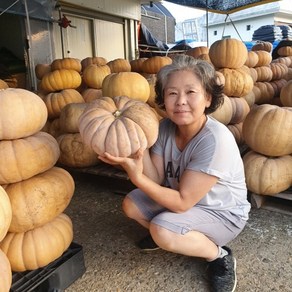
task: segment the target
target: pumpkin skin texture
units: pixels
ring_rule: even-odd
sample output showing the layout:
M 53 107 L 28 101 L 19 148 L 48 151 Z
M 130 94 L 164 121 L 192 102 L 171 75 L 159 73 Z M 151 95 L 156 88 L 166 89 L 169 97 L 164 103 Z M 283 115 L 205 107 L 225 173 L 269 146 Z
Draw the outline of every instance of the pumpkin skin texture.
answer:
M 271 53 L 271 52 L 273 48 L 273 47 L 272 43 L 263 41 L 264 42 L 259 42 L 254 45 L 251 49 L 251 51 L 261 51 L 261 50 Z
M 287 189 L 291 186 L 292 176 L 292 155 L 285 155 L 278 157 L 268 157 L 253 151 L 250 151 L 243 156 L 243 160 L 245 171 L 247 187 L 249 190 L 257 194 L 266 195 L 273 195 L 281 192 Z
M 138 73 L 134 72 L 121 72 L 119 73 L 113 73 L 105 77 L 103 81 L 102 88 L 102 95 L 107 97 L 126 96 L 133 99 L 145 102 L 149 99 L 150 93 L 150 87 L 148 82 L 145 77 Z
M 208 56 L 209 52 L 209 48 L 205 46 L 201 46 L 193 48 L 192 48 L 186 51 L 185 54 L 191 56 L 195 58 L 197 58 L 201 55 L 203 54 L 207 54 Z
M 134 72 L 142 73 L 143 71 L 142 65 L 145 60 L 147 60 L 147 58 L 140 58 L 132 60 L 130 62 L 131 67 L 131 71 Z
M 211 113 L 210 115 L 218 121 L 224 124 L 224 125 L 228 125 L 230 122 L 232 118 L 233 113 L 233 109 L 231 101 L 229 97 L 225 95 L 224 96 L 224 101 L 222 105 L 218 108 L 217 108 L 215 112 Z
M 52 262 L 62 255 L 64 251 L 66 251 L 73 239 L 73 227 L 71 219 L 66 214 L 62 213 L 51 221 L 42 226 L 26 232 L 16 233 L 8 233 L 4 239 L 0 244 L 0 247 L 7 256 L 10 262 L 12 271 L 17 272 L 22 272 L 28 270 L 34 270 L 45 266 Z
M 5 253 L 0 249 L 0 268 L 1 266 L 0 273 L 0 284 L 1 282 L 0 288 L 0 292 L 9 292 L 12 284 L 12 272 L 10 263 Z
M 49 64 L 37 64 L 35 67 L 35 72 L 37 79 L 41 80 L 45 74 L 49 73 L 50 71 L 51 73 L 51 65 Z
M 55 138 L 49 134 L 44 132 L 39 132 L 34 135 L 25 138 L 12 140 L 7 140 L 0 141 L 0 185 L 18 182 L 29 178 L 37 174 L 45 171 L 54 166 L 58 159 L 60 154 L 59 146 Z
M 209 52 L 209 56 L 213 65 L 217 68 L 224 68 L 237 69 L 243 66 L 247 59 L 248 55 L 248 51 L 245 45 L 242 41 L 235 39 L 229 38 L 231 39 L 224 39 L 216 41 L 210 46 Z
M 63 165 L 79 168 L 82 167 L 87 167 L 96 165 L 100 162 L 96 153 L 87 145 L 83 142 L 80 133 L 75 133 L 71 134 L 67 132 L 66 134 L 60 135 L 57 139 L 60 149 L 61 153 L 58 162 Z
M 9 228 L 9 232 L 25 232 L 41 226 L 47 223 L 63 212 L 70 202 L 74 192 L 75 186 L 72 176 L 64 169 L 57 167 L 52 167 L 52 168 L 42 173 L 36 175 L 26 180 L 16 183 L 7 185 L 5 189 L 10 199 L 12 210 L 12 220 Z
M 84 69 L 83 74 L 83 79 L 86 85 L 91 88 L 100 89 L 102 88 L 102 83 L 104 79 L 107 75 L 111 74 L 111 70 L 109 66 L 107 65 L 99 65 L 91 64 L 93 65 L 89 65 Z
M 0 185 L 0 243 L 8 231 L 12 218 L 12 213 L 11 204 L 8 196 L 6 191 Z M 0 290 L 1 292 L 1 288 Z
M 244 139 L 247 145 L 253 150 L 261 154 L 269 156 L 282 156 L 292 153 L 292 111 L 275 105 L 263 104 L 264 105 L 255 106 L 250 110 L 243 123 L 243 128 L 242 130 Z
M 107 63 L 107 65 L 110 69 L 110 72 L 113 73 L 126 72 L 130 72 L 131 70 L 131 66 L 129 61 L 125 59 L 121 58 L 117 58 L 117 59 L 112 60 Z
M 289 80 L 282 88 L 280 94 L 280 99 L 282 104 L 287 107 L 292 107 L 292 80 Z
M 85 102 L 87 103 L 91 102 L 91 101 L 99 98 L 102 97 L 102 89 L 88 88 L 83 91 L 82 91 L 81 95 L 83 96 Z
M 42 89 L 48 92 L 61 91 L 59 90 L 68 89 L 74 89 L 78 88 L 81 84 L 82 80 L 81 76 L 77 71 L 70 69 L 58 69 L 60 70 L 55 70 L 44 75 L 41 81 L 40 85 Z
M 164 56 L 154 56 L 149 58 L 142 63 L 142 69 L 144 73 L 153 74 L 157 74 L 159 70 L 163 67 L 172 63 L 172 59 L 170 57 Z
M 107 61 L 108 62 L 105 58 L 96 56 L 97 57 L 87 57 L 83 59 L 82 59 L 81 63 L 82 67 L 82 71 L 88 66 L 92 64 L 101 65 L 106 65 Z
M 145 149 L 151 147 L 158 137 L 158 128 L 159 122 L 157 116 L 148 104 L 130 99 L 124 95 L 112 98 L 108 97 L 102 97 L 101 99 L 91 102 L 80 117 L 79 122 L 79 128 L 82 139 L 86 145 L 89 145 L 98 155 L 107 152 L 114 156 L 127 157 L 137 152 L 141 148 Z
M 73 89 L 65 89 L 58 92 L 53 92 L 48 94 L 44 97 L 44 101 L 46 105 L 48 112 L 48 116 L 51 120 L 52 119 L 60 117 L 61 110 L 68 104 L 73 103 L 83 103 L 85 102 L 83 97 L 82 96 L 77 90 Z
M 61 59 L 55 59 L 51 64 L 51 69 L 52 71 L 62 69 L 67 69 L 74 70 L 80 73 L 82 68 L 80 59 L 75 58 L 65 58 Z
M 21 138 L 29 136 L 34 134 L 41 130 L 44 125 L 45 125 L 48 115 L 46 106 L 42 99 L 37 95 L 27 90 L 18 88 L 7 88 L 9 89 L 0 90 L 0 140 L 8 140 Z
M 245 119 L 250 110 L 250 108 L 247 102 L 244 98 L 230 97 L 230 99 L 232 106 L 232 117 L 229 123 L 231 124 L 235 124 L 242 123 Z

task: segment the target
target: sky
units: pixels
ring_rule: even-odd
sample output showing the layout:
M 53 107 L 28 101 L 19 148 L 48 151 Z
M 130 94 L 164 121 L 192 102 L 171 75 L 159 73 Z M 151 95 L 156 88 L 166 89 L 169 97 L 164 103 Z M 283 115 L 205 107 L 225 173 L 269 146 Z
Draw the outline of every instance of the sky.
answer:
M 176 20 L 176 22 L 181 22 L 187 19 L 198 17 L 205 14 L 205 11 L 181 5 L 178 5 L 170 2 L 164 1 L 162 1 L 162 3 L 170 12 L 175 18 Z

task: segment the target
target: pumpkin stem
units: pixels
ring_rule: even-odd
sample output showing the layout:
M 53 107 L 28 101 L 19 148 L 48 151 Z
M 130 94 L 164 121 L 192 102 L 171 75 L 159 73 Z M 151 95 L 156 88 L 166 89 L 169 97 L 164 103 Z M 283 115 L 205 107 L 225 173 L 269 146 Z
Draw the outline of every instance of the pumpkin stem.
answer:
M 120 116 L 122 112 L 118 110 L 116 111 L 115 111 L 113 115 L 114 115 L 115 118 L 118 118 Z

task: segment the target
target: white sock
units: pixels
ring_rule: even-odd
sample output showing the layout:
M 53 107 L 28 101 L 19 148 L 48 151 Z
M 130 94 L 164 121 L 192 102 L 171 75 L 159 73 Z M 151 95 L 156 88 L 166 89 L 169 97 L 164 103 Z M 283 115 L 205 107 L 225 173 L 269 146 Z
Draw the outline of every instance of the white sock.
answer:
M 222 247 L 218 246 L 218 252 L 217 256 L 213 259 L 209 261 L 208 259 L 208 263 L 209 262 L 213 261 L 219 258 L 223 258 L 224 256 L 228 255 L 228 252 L 224 249 Z

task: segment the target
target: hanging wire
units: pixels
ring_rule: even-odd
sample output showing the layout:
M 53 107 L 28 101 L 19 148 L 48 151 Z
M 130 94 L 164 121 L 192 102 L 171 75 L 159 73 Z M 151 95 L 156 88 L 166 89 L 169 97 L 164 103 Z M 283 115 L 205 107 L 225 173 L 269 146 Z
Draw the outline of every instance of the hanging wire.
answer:
M 0 16 L 6 12 L 7 11 L 18 2 L 21 0 L 17 0 L 13 3 L 3 11 L 0 13 Z
M 221 39 L 223 39 L 224 34 L 227 20 L 229 18 L 231 23 L 233 26 L 239 37 L 241 41 L 243 41 L 236 27 L 229 14 L 227 14 L 224 22 L 224 26 Z

